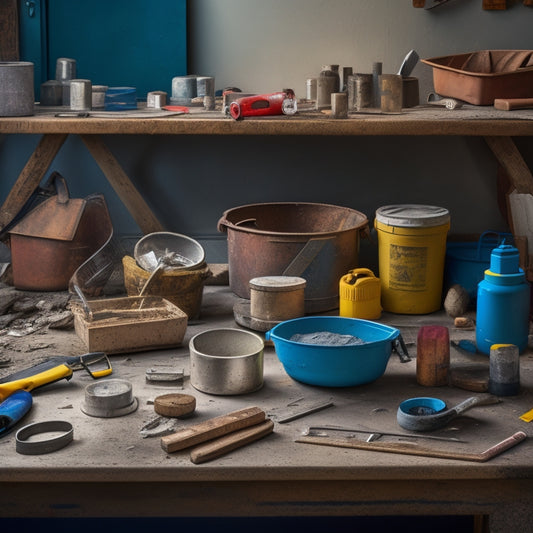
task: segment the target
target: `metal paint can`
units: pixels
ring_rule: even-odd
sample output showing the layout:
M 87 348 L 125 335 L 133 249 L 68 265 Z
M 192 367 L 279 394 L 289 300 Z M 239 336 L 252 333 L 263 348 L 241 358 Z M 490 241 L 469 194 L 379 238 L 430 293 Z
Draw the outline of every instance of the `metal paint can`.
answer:
M 30 62 L 4 62 L 0 61 L 0 116 L 28 116 L 34 114 L 34 64 Z
M 82 79 L 73 79 L 70 83 L 70 109 L 78 111 L 90 111 L 92 107 L 92 85 L 90 80 Z

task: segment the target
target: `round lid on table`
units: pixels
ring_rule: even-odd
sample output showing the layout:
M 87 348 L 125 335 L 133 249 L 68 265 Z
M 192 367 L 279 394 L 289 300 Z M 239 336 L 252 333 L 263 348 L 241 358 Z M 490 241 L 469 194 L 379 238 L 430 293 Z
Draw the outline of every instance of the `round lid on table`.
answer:
M 378 208 L 376 212 L 376 220 L 381 223 L 391 226 L 410 227 L 426 227 L 439 226 L 450 222 L 450 215 L 448 210 L 442 207 L 428 205 L 410 204 L 402 204 L 400 205 L 389 205 Z
M 267 276 L 263 277 L 257 277 L 250 280 L 250 288 L 253 289 L 268 292 L 282 292 L 305 288 L 306 284 L 306 280 L 300 277 L 292 276 Z

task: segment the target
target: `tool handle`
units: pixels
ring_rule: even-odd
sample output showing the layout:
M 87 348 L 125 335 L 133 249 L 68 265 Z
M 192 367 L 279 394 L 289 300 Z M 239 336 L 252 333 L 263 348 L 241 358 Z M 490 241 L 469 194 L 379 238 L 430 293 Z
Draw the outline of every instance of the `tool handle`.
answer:
M 509 111 L 509 110 L 533 108 L 533 98 L 518 98 L 514 99 L 494 99 L 494 108 L 500 110 Z
M 488 449 L 480 454 L 485 462 L 486 461 L 500 454 L 521 442 L 526 439 L 527 436 L 524 432 L 520 431 L 514 434 L 506 439 Z
M 192 450 L 190 454 L 191 461 L 196 464 L 202 463 L 216 458 L 222 455 L 253 442 L 273 432 L 274 423 L 269 419 L 261 423 L 229 434 L 197 447 Z
M 0 405 L 0 436 L 2 436 L 8 432 L 17 422 L 23 418 L 30 409 L 32 405 L 32 395 L 28 392 L 23 390 L 19 390 L 8 396 Z
M 0 401 L 3 401 L 16 391 L 21 390 L 30 391 L 41 386 L 63 379 L 70 379 L 73 373 L 72 369 L 65 364 L 61 364 L 53 368 L 35 375 L 31 377 L 5 383 L 0 385 Z

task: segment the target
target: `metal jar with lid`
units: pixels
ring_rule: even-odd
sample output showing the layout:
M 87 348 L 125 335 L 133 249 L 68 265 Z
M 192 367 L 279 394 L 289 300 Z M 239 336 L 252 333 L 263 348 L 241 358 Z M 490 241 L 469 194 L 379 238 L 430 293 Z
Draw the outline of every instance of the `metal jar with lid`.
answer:
M 267 276 L 254 278 L 250 280 L 250 313 L 253 318 L 266 321 L 278 322 L 301 317 L 305 315 L 305 304 L 304 293 L 306 284 L 306 280 L 300 277 L 290 276 Z

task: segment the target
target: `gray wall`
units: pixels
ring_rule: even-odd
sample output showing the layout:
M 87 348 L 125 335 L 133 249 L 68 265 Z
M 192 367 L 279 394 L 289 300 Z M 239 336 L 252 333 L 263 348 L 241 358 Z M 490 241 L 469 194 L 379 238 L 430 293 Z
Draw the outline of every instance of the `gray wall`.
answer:
M 295 137 L 109 136 L 105 141 L 168 230 L 198 238 L 206 248 L 208 262 L 226 261 L 225 236 L 217 232 L 217 222 L 224 210 L 238 205 L 268 201 L 317 201 L 349 206 L 365 213 L 372 222 L 376 208 L 389 203 L 429 203 L 449 208 L 452 219 L 451 233 L 476 233 L 507 228 L 499 211 L 496 190 L 496 162 L 482 139 L 431 137 Z M 396 72 L 405 54 L 414 47 L 422 58 L 487 48 L 533 49 L 532 31 L 533 11 L 515 0 L 506 11 L 482 11 L 481 0 L 453 0 L 433 10 L 414 9 L 410 0 L 195 0 L 189 2 L 189 73 L 216 76 L 217 89 L 235 85 L 247 92 L 269 92 L 292 86 L 298 96 L 305 96 L 305 79 L 318 74 L 323 64 L 335 63 L 361 72 L 370 71 L 374 60 L 383 62 L 383 72 Z M 73 196 L 83 196 L 93 192 L 103 192 L 109 205 L 116 232 L 135 241 L 141 233 L 77 137 L 70 138 L 52 166 L 67 178 Z M 4 197 L 38 141 L 38 136 L 0 136 L 0 201 Z M 413 74 L 421 79 L 421 99 L 431 90 L 431 69 L 419 63 Z M 362 262 L 374 268 L 376 243 L 363 243 Z M 516 140 L 529 165 L 533 166 L 533 143 L 528 139 Z

